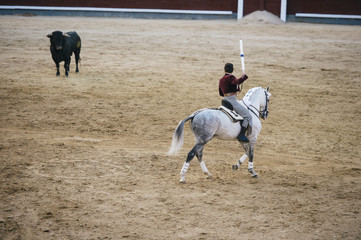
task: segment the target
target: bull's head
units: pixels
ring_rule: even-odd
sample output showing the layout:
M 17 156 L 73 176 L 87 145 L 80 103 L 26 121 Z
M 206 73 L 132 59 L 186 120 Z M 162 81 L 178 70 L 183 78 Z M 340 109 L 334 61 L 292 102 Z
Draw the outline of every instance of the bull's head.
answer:
M 56 50 L 61 50 L 63 45 L 63 38 L 65 37 L 69 37 L 71 36 L 65 33 L 60 32 L 62 31 L 55 31 L 47 35 L 48 38 L 50 38 L 50 42 L 52 46 L 54 46 Z

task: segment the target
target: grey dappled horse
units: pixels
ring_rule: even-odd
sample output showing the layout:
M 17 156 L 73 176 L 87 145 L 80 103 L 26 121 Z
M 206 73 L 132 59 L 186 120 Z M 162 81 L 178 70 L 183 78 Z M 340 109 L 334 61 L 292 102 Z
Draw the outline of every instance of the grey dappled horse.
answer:
M 196 156 L 204 173 L 210 178 L 212 177 L 207 168 L 202 158 L 204 145 L 214 137 L 223 140 L 236 140 L 241 128 L 239 122 L 234 123 L 225 113 L 217 109 L 202 109 L 195 112 L 184 120 L 180 121 L 173 135 L 172 144 L 168 152 L 169 155 L 180 153 L 179 152 L 183 144 L 184 123 L 191 119 L 191 129 L 194 134 L 196 142 L 193 148 L 189 153 L 180 173 L 180 182 L 185 184 L 185 176 L 191 160 Z M 266 90 L 261 87 L 256 87 L 249 90 L 242 100 L 238 101 L 242 104 L 251 112 L 252 118 L 252 128 L 247 131 L 248 143 L 243 142 L 242 145 L 245 151 L 243 155 L 236 164 L 232 166 L 232 170 L 237 170 L 247 157 L 249 158 L 248 165 L 248 170 L 252 175 L 252 177 L 257 177 L 257 173 L 253 169 L 253 163 L 254 147 L 261 129 L 260 117 L 264 119 L 268 118 L 268 104 L 271 94 L 268 86 Z

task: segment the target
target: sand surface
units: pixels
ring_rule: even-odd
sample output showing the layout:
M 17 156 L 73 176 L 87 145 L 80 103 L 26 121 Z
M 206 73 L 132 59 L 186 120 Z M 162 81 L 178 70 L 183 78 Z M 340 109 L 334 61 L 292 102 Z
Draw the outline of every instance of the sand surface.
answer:
M 232 21 L 153 20 L 108 18 L 0 16 L 0 239 L 271 239 L 361 239 L 361 27 L 353 26 L 282 23 L 249 17 L 240 22 Z M 243 153 L 238 141 L 222 141 L 215 139 L 205 146 L 204 160 L 215 179 L 206 180 L 196 159 L 191 162 L 186 184 L 179 184 L 179 172 L 194 141 L 188 125 L 185 130 L 185 143 L 179 155 L 172 157 L 166 155 L 175 128 L 178 122 L 200 108 L 219 106 L 221 99 L 218 95 L 218 80 L 223 74 L 223 67 L 226 62 L 234 63 L 236 77 L 241 75 L 238 41 L 242 37 L 244 44 L 246 71 L 249 77 L 239 98 L 250 88 L 269 85 L 272 93 L 269 118 L 262 122 L 262 130 L 256 146 L 254 164 L 260 178 L 252 179 L 245 164 L 235 172 L 230 168 Z M 50 54 L 47 34 L 56 30 L 78 32 L 82 40 L 80 74 L 75 74 L 74 56 L 71 63 L 69 78 L 64 77 L 64 69 L 61 63 L 61 77 L 56 77 L 56 70 Z

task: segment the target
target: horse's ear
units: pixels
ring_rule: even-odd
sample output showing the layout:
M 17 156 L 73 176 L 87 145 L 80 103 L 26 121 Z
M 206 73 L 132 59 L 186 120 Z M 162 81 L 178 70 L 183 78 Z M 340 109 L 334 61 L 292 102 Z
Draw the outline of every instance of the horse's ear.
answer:
M 268 92 L 270 88 L 271 87 L 267 86 L 266 91 Z

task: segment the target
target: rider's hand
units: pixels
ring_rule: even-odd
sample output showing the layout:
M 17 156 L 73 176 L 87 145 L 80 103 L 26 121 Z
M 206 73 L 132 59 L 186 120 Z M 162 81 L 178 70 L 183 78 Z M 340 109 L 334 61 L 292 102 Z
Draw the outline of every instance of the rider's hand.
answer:
M 248 78 L 249 77 L 245 74 L 243 74 L 241 78 L 243 80 L 247 80 Z

